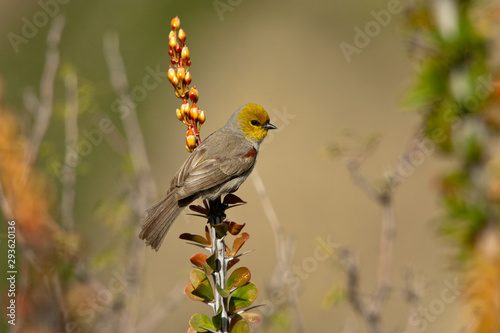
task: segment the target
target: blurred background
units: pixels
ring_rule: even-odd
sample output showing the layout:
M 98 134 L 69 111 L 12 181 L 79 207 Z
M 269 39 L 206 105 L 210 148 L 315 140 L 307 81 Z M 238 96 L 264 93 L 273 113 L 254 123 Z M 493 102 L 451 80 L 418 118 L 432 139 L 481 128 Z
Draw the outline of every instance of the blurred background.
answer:
M 137 332 L 186 332 L 190 316 L 195 312 L 212 313 L 207 306 L 190 301 L 182 293 L 192 266 L 188 258 L 197 251 L 178 238 L 182 232 L 201 233 L 204 220 L 183 214 L 173 226 L 159 252 L 140 247 L 141 267 L 138 276 L 127 277 L 124 272 L 139 218 L 134 212 L 129 193 L 135 189 L 133 165 L 127 146 L 137 138 L 128 137 L 114 103 L 118 97 L 113 90 L 103 48 L 103 39 L 111 34 L 119 35 L 119 48 L 133 96 L 155 190 L 147 205 L 155 203 L 165 192 L 172 177 L 188 155 L 184 143 L 185 128 L 175 117 L 175 109 L 181 105 L 165 75 L 169 65 L 168 38 L 171 18 L 179 15 L 191 54 L 193 84 L 200 92 L 199 106 L 205 110 L 207 119 L 201 130 L 202 139 L 223 125 L 235 110 L 249 101 L 265 106 L 277 128 L 264 142 L 256 169 L 285 235 L 298 304 L 295 308 L 285 300 L 274 299 L 270 292 L 277 262 L 275 236 L 251 176 L 236 194 L 249 203 L 227 212 L 230 220 L 247 224 L 244 230 L 251 235 L 245 250 L 256 249 L 240 261 L 252 271 L 252 280 L 260 289 L 256 303 L 272 304 L 260 310 L 264 321 L 251 326 L 255 332 L 297 332 L 297 309 L 306 332 L 326 331 L 337 332 L 363 331 L 367 329 L 346 298 L 346 276 L 335 252 L 346 247 L 352 250 L 358 263 L 361 295 L 372 293 L 377 283 L 382 210 L 351 179 L 344 157 L 354 156 L 375 138 L 378 143 L 358 171 L 376 186 L 382 184 L 387 174 L 399 167 L 421 121 L 418 113 L 402 111 L 401 99 L 413 82 L 415 70 L 408 46 L 408 33 L 402 27 L 405 13 L 403 1 L 186 1 L 43 1 L 37 2 L 0 0 L 0 71 L 4 107 L 16 115 L 20 136 L 29 136 L 34 117 L 25 101 L 31 96 L 38 96 L 46 58 L 48 32 L 57 14 L 66 17 L 59 45 L 60 67 L 54 80 L 53 113 L 34 166 L 44 185 L 42 191 L 49 215 L 59 224 L 63 186 L 60 175 L 67 145 L 65 140 L 66 74 L 74 72 L 78 79 L 78 140 L 84 140 L 105 122 L 113 128 L 81 155 L 75 170 L 74 231 L 60 242 L 75 251 L 74 255 L 97 281 L 94 285 L 81 276 L 62 283 L 70 317 L 85 321 L 66 332 L 100 331 L 89 322 L 108 313 L 122 295 L 122 289 L 112 290 L 117 281 L 138 278 L 138 287 L 131 302 L 136 310 Z M 457 332 L 462 325 L 459 296 L 463 289 L 450 291 L 460 274 L 454 265 L 452 247 L 437 231 L 436 219 L 440 214 L 436 177 L 450 164 L 434 149 L 423 152 L 419 160 L 408 167 L 392 197 L 397 229 L 393 252 L 391 291 L 383 311 L 382 325 L 394 331 L 405 332 L 410 309 L 405 292 L 408 276 L 413 274 L 423 287 L 419 307 L 428 317 L 413 328 L 419 332 Z M 50 319 L 40 317 L 40 327 L 20 332 L 50 332 Z M 335 253 L 318 260 L 318 246 L 330 243 Z M 388 14 L 378 25 L 368 26 L 383 9 Z M 1 252 L 7 254 L 6 227 L 2 227 Z M 44 279 L 44 264 L 29 273 Z M 6 298 L 7 280 L 1 279 L 2 300 Z M 37 310 L 18 308 L 18 322 L 22 322 L 21 310 L 33 313 Z M 1 330 L 12 329 L 2 316 Z M 2 274 L 8 270 L 2 258 L 0 266 Z M 141 90 L 148 81 L 155 87 Z M 359 37 L 364 28 L 375 29 Z M 342 158 L 334 156 L 341 146 Z M 18 264 L 22 253 L 18 241 Z M 45 239 L 40 233 L 34 239 Z

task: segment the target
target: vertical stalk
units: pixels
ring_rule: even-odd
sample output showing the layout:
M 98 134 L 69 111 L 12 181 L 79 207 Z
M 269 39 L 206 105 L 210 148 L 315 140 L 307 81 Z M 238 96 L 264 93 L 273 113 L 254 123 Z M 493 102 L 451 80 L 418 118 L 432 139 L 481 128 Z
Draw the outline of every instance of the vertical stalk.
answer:
M 219 235 L 214 225 L 221 224 L 224 220 L 226 216 L 225 211 L 226 206 L 221 201 L 221 197 L 219 197 L 213 201 L 209 201 L 211 216 L 209 220 L 210 226 L 210 232 L 212 240 L 211 253 L 215 255 L 215 265 L 216 269 L 214 273 L 214 297 L 215 305 L 214 312 L 217 314 L 220 308 L 221 312 L 221 327 L 222 333 L 229 333 L 228 299 L 227 297 L 223 297 L 219 292 L 217 286 L 222 290 L 224 290 L 226 286 L 227 274 L 227 262 L 225 252 L 226 245 L 225 244 L 224 238 Z

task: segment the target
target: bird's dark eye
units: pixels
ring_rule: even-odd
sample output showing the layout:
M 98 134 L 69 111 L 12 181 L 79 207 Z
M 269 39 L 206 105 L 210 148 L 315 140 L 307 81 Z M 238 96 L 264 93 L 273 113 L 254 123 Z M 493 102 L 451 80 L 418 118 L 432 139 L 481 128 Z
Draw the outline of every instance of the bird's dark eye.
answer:
M 257 126 L 260 125 L 258 121 L 254 120 L 252 120 L 251 123 L 253 126 Z

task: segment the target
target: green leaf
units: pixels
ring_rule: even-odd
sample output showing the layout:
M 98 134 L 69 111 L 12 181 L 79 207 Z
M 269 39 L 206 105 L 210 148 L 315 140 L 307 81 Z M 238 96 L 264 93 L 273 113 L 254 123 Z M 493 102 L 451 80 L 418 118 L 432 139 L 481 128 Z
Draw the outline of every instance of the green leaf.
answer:
M 285 332 L 290 331 L 291 322 L 290 321 L 289 314 L 284 311 L 286 310 L 280 310 L 274 312 L 269 319 L 271 325 L 277 328 L 277 330 Z
M 192 316 L 189 322 L 190 326 L 198 332 L 216 332 L 216 329 L 209 317 L 203 314 L 197 313 Z
M 179 236 L 180 239 L 188 240 L 202 245 L 208 246 L 206 245 L 211 245 L 210 241 L 209 241 L 202 236 L 198 235 L 195 235 L 187 233 L 184 233 Z
M 190 271 L 189 278 L 192 285 L 196 288 L 200 283 L 206 279 L 207 279 L 207 277 L 204 273 L 199 270 L 195 269 L 194 269 Z
M 207 276 L 211 275 L 213 273 L 214 269 L 211 268 L 208 264 L 204 263 L 202 263 L 203 268 L 202 268 L 204 272 Z
M 206 262 L 209 267 L 213 270 L 217 269 L 216 268 L 215 262 L 216 260 L 216 254 L 214 253 L 206 259 Z
M 463 144 L 462 148 L 465 153 L 465 157 L 466 161 L 470 164 L 476 163 L 482 159 L 483 155 L 483 144 L 477 136 L 470 136 Z
M 256 285 L 252 283 L 248 283 L 241 287 L 234 292 L 231 296 L 229 303 L 229 311 L 232 312 L 250 306 L 255 300 L 257 296 L 258 292 Z
M 207 277 L 204 273 L 195 269 L 190 272 L 190 279 L 191 283 L 194 288 L 194 290 L 190 293 L 201 298 L 206 301 L 213 301 L 214 297 L 210 282 Z
M 226 288 L 230 290 L 234 288 L 238 288 L 244 285 L 250 281 L 251 277 L 251 273 L 249 269 L 245 267 L 240 267 L 233 272 L 228 279 L 226 284 Z
M 232 327 L 230 331 L 232 333 L 250 333 L 250 325 L 245 320 L 241 319 L 234 324 L 234 327 L 232 324 Z
M 225 223 L 221 223 L 213 225 L 217 232 L 219 237 L 225 237 L 228 231 L 228 225 Z
M 213 291 L 209 285 L 209 281 L 207 284 L 201 283 L 203 284 L 198 285 L 192 292 L 193 295 L 203 298 L 204 301 L 209 302 L 213 301 L 214 299 Z
M 321 307 L 325 309 L 328 309 L 338 304 L 338 303 L 346 298 L 346 295 L 344 290 L 340 288 L 335 287 L 326 293 L 321 302 Z
M 219 311 L 216 315 L 212 317 L 212 321 L 216 329 L 217 330 L 221 330 L 222 324 L 222 313 L 219 309 Z
M 218 285 L 216 285 L 217 290 L 222 297 L 227 298 L 230 294 L 230 290 L 228 289 L 223 289 Z
M 190 299 L 194 301 L 204 301 L 204 299 L 195 295 L 192 294 L 192 293 L 194 289 L 193 285 L 190 283 L 188 283 L 184 289 L 184 294 Z

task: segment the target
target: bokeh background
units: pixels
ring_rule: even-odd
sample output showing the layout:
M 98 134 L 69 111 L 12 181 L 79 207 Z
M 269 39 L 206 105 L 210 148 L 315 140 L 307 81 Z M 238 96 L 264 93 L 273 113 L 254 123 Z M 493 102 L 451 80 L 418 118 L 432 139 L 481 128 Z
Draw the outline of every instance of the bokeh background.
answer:
M 327 147 L 337 142 L 354 150 L 367 138 L 375 136 L 380 140 L 375 151 L 362 167 L 363 174 L 377 184 L 383 180 L 384 173 L 395 167 L 419 124 L 419 116 L 400 108 L 401 98 L 411 84 L 414 72 L 407 49 L 408 37 L 402 27 L 404 11 L 390 17 L 390 22 L 348 61 L 340 49 L 341 42 L 353 44 L 357 27 L 363 28 L 374 18 L 370 12 L 387 9 L 388 1 L 220 1 L 228 6 L 225 11 L 217 10 L 213 1 L 200 0 L 184 1 L 73 1 L 60 5 L 58 12 L 67 18 L 60 46 L 62 67 L 69 66 L 77 72 L 82 96 L 79 117 L 79 132 L 92 129 L 104 117 L 111 119 L 117 130 L 81 159 L 77 169 L 75 217 L 81 244 L 79 251 L 95 270 L 103 285 L 110 280 L 120 261 L 113 257 L 121 242 L 119 226 L 112 223 L 123 210 L 123 194 L 130 166 L 120 153 L 124 148 L 123 129 L 118 115 L 111 106 L 116 97 L 112 89 L 103 52 L 103 37 L 110 32 L 118 33 L 130 87 L 141 86 L 149 68 L 169 69 L 168 36 L 171 18 L 179 15 L 191 54 L 193 83 L 200 92 L 199 105 L 206 111 L 207 120 L 202 129 L 202 138 L 222 126 L 234 110 L 249 101 L 265 106 L 278 129 L 265 141 L 256 167 L 287 237 L 296 246 L 291 265 L 301 267 L 314 253 L 319 236 L 355 250 L 360 265 L 362 290 L 370 293 L 375 286 L 381 223 L 381 210 L 352 182 L 342 160 L 329 155 Z M 395 195 L 397 226 L 394 257 L 393 288 L 384 316 L 384 323 L 402 333 L 408 316 L 408 308 L 404 299 L 404 273 L 411 269 L 426 285 L 421 304 L 426 309 L 459 274 L 453 267 L 451 247 L 437 232 L 436 217 L 440 214 L 434 180 L 446 163 L 437 153 L 429 153 L 403 182 Z M 25 17 L 29 20 L 42 9 L 38 2 L 2 0 L 0 6 L 0 73 L 4 86 L 3 102 L 18 115 L 25 132 L 31 119 L 23 104 L 25 89 L 37 91 L 45 60 L 46 36 L 52 19 L 15 52 L 7 36 L 10 31 L 21 35 Z M 164 193 L 172 177 L 187 155 L 184 145 L 185 129 L 175 117 L 175 110 L 180 104 L 166 78 L 136 106 L 159 199 Z M 145 251 L 145 266 L 141 273 L 140 316 L 146 316 L 180 284 L 177 294 L 181 294 L 191 268 L 189 257 L 196 251 L 176 237 L 183 232 L 200 233 L 203 221 L 183 214 L 170 231 L 160 251 Z M 307 332 L 341 332 L 347 325 L 365 329 L 345 299 L 330 307 L 324 296 L 344 287 L 345 275 L 333 257 L 320 263 L 301 281 L 298 289 L 299 305 Z M 257 250 L 243 258 L 242 264 L 252 269 L 252 281 L 260 287 L 259 303 L 269 298 L 265 291 L 276 264 L 274 236 L 253 182 L 250 178 L 237 193 L 249 203 L 229 212 L 230 219 L 242 223 L 251 237 L 246 247 Z M 37 167 L 45 172 L 50 184 L 48 194 L 57 209 L 60 184 L 52 166 L 64 158 L 64 83 L 60 74 L 56 81 L 54 116 L 42 145 Z M 185 299 L 170 308 L 154 332 L 185 332 L 190 315 L 196 312 L 210 313 L 210 308 Z M 454 332 L 461 326 L 458 300 L 449 304 L 429 321 L 424 332 Z M 279 315 L 264 316 L 265 325 L 255 326 L 254 331 L 294 331 L 293 311 L 285 308 Z

